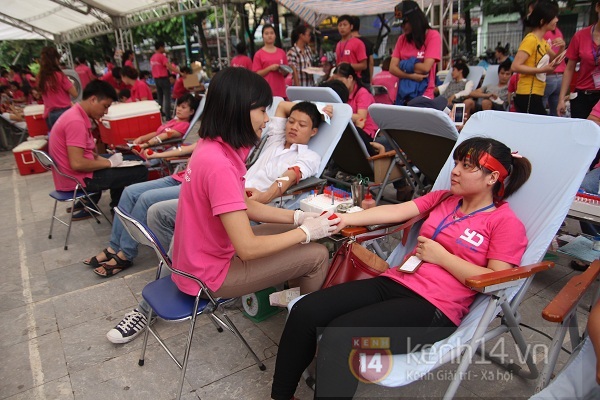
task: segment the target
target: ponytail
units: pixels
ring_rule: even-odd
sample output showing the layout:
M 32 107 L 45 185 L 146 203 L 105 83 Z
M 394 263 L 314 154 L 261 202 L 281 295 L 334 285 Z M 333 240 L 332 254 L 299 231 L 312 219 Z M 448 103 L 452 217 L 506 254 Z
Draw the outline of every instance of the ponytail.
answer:
M 532 166 L 530 162 L 527 158 L 523 157 L 516 158 L 512 156 L 512 167 L 508 177 L 507 183 L 505 186 L 505 190 L 504 194 L 503 199 L 510 196 L 514 193 L 529 179 L 532 170 Z

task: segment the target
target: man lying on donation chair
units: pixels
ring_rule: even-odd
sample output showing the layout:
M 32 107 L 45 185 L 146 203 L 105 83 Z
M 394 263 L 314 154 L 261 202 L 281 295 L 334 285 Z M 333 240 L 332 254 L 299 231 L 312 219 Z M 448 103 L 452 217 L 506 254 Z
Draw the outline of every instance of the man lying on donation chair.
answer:
M 307 178 L 315 174 L 321 161 L 320 156 L 305 146 L 310 138 L 317 134 L 321 116 L 317 106 L 309 102 L 294 103 L 284 101 L 278 104 L 276 112 L 265 133 L 269 135 L 267 141 L 254 165 L 245 174 L 247 194 L 254 200 L 267 204 L 282 194 L 292 185 L 303 178 Z M 161 238 L 166 235 L 169 239 L 161 240 L 161 244 L 168 246 L 173 233 L 178 202 L 163 197 L 159 200 L 155 197 L 168 190 L 171 199 L 178 199 L 180 188 L 179 183 L 176 187 L 157 190 L 143 193 L 137 201 L 135 217 L 143 207 L 144 217 L 137 220 L 145 222 L 148 214 L 148 224 L 152 230 L 157 229 Z M 128 314 L 112 329 L 107 334 L 108 340 L 114 343 L 126 343 L 132 340 L 142 331 L 147 321 L 141 304 Z M 121 244 L 128 243 L 137 250 L 137 244 L 122 228 L 121 222 L 115 222 L 120 225 L 121 237 Z M 150 223 L 149 207 L 158 210 L 160 205 L 160 212 L 154 213 L 164 228 L 158 229 L 155 222 Z M 107 259 L 113 251 L 111 235 L 111 245 L 95 257 L 96 262 Z M 323 112 L 332 117 L 332 106 L 324 106 Z M 148 193 L 152 193 L 156 201 L 151 202 L 147 200 Z M 97 270 L 105 269 L 108 262 L 98 266 Z M 278 181 L 276 179 L 283 176 L 290 179 L 286 181 Z M 277 183 L 281 182 L 281 188 Z
M 527 158 L 513 156 L 507 146 L 493 139 L 474 137 L 464 141 L 454 151 L 455 166 L 452 171 L 450 197 L 444 198 L 448 191 L 436 191 L 414 200 L 400 204 L 379 206 L 359 213 L 341 214 L 337 230 L 350 225 L 358 226 L 405 221 L 431 208 L 431 213 L 422 225 L 417 245 L 400 270 L 395 266 L 376 278 L 349 282 L 330 287 L 305 296 L 293 306 L 280 341 L 271 393 L 273 399 L 292 399 L 302 374 L 315 356 L 318 334 L 322 334 L 317 356 L 316 398 L 333 397 L 353 398 L 361 371 L 351 367 L 360 364 L 351 362 L 353 337 L 389 338 L 390 354 L 406 354 L 452 334 L 468 311 L 476 293 L 465 285 L 465 280 L 471 276 L 509 269 L 520 263 L 527 244 L 525 228 L 504 199 L 518 190 L 530 177 L 531 165 Z M 412 262 L 419 268 L 413 273 L 402 272 Z

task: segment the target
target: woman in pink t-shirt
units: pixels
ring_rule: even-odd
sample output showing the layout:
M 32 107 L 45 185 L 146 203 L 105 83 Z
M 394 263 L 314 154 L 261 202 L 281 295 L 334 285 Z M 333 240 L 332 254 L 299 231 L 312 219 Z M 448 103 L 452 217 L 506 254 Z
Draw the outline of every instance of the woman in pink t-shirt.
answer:
M 566 56 L 568 60 L 566 68 L 563 74 L 563 78 L 560 91 L 557 110 L 558 115 L 564 115 L 565 111 L 565 97 L 569 91 L 577 63 L 579 68 L 574 86 L 577 97 L 570 100 L 571 117 L 574 118 L 586 119 L 592 110 L 594 106 L 600 99 L 600 19 L 595 24 L 584 28 L 575 33 L 571 40 L 567 49 Z M 592 2 L 593 9 L 589 11 L 600 16 L 600 3 L 596 2 Z
M 268 82 L 274 96 L 278 96 L 286 98 L 286 94 L 285 77 L 289 74 L 281 68 L 281 65 L 288 65 L 286 53 L 281 49 L 275 46 L 276 33 L 273 26 L 267 24 L 263 26 L 262 34 L 264 45 L 254 56 L 252 70 L 262 76 Z
M 401 204 L 380 206 L 361 212 L 341 215 L 337 230 L 350 225 L 358 226 L 403 222 L 431 209 L 430 214 L 421 227 L 418 243 L 408 259 L 421 264 L 414 273 L 404 273 L 393 267 L 379 277 L 340 284 L 305 296 L 294 305 L 288 317 L 278 350 L 271 395 L 272 399 L 291 399 L 304 370 L 314 359 L 318 334 L 322 334 L 317 355 L 317 368 L 319 372 L 315 394 L 316 398 L 336 397 L 352 398 L 359 382 L 348 367 L 348 355 L 352 349 L 353 337 L 391 337 L 389 350 L 394 354 L 407 354 L 419 346 L 427 346 L 447 337 L 454 332 L 473 301 L 476 292 L 465 286 L 464 282 L 468 277 L 509 269 L 519 264 L 527 244 L 525 228 L 504 200 L 520 188 L 529 178 L 532 167 L 526 158 L 513 156 L 507 146 L 493 139 L 474 137 L 464 141 L 454 150 L 455 168 L 451 171 L 451 191 L 437 191 Z
M 153 98 L 151 90 L 145 81 L 139 79 L 139 75 L 138 71 L 134 68 L 129 66 L 124 66 L 121 71 L 121 78 L 123 82 L 127 85 L 131 86 L 130 91 L 131 95 L 128 102 L 132 102 L 149 100 L 153 100 Z
M 265 109 L 272 104 L 272 94 L 268 84 L 256 74 L 243 68 L 228 67 L 219 72 L 212 80 L 208 91 L 199 132 L 200 139 L 187 167 L 181 188 L 172 247 L 174 266 L 201 279 L 216 297 L 236 297 L 289 281 L 291 286 L 299 286 L 302 294 L 318 290 L 324 281 L 328 264 L 328 252 L 323 245 L 308 242 L 330 235 L 339 218 L 329 219 L 330 213 L 320 217 L 316 214 L 271 207 L 248 198 L 245 191 L 245 162 L 251 148 L 258 142 L 269 119 Z M 200 288 L 195 282 L 178 275 L 173 275 L 172 279 L 185 294 L 196 295 Z M 249 221 L 268 222 L 257 226 L 251 226 Z
M 352 66 L 348 63 L 341 63 L 335 69 L 333 73 L 333 78 L 341 81 L 345 84 L 349 91 L 349 96 L 348 103 L 352 108 L 353 113 L 352 120 L 360 134 L 365 134 L 371 142 L 379 129 L 368 113 L 368 107 L 375 102 L 373 95 L 367 89 L 362 86 L 362 80 L 357 75 Z
M 440 61 L 442 51 L 441 38 L 438 32 L 431 28 L 424 13 L 414 1 L 406 0 L 400 3 L 400 9 L 396 9 L 396 18 L 402 21 L 403 34 L 398 39 L 393 52 L 389 72 L 399 78 L 398 88 L 397 105 L 405 105 L 416 97 L 414 93 L 418 93 L 428 99 L 434 99 L 436 68 L 435 63 Z M 402 69 L 400 65 L 401 60 L 406 62 L 414 58 L 411 69 L 406 66 Z M 426 87 L 420 84 L 424 79 L 428 79 Z
M 123 54 L 122 58 L 123 62 L 123 66 L 128 66 L 134 68 L 135 68 L 134 62 L 135 56 L 134 52 L 131 50 L 126 50 Z
M 44 47 L 41 52 L 39 74 L 37 79 L 38 83 L 38 87 L 42 95 L 43 101 L 45 107 L 43 116 L 46 120 L 49 130 L 50 130 L 58 118 L 71 107 L 71 97 L 76 97 L 78 93 L 76 89 L 68 78 L 62 71 L 59 64 L 60 56 L 55 47 Z

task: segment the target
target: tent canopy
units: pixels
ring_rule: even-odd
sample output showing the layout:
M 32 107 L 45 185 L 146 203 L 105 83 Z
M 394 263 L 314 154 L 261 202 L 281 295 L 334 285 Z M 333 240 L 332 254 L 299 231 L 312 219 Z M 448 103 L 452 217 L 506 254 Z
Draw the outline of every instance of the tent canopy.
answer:
M 46 39 L 61 43 L 68 43 L 112 32 L 118 29 L 125 29 L 140 25 L 206 9 L 213 5 L 207 0 L 26 0 L 3 0 L 0 9 L 0 40 L 39 39 Z

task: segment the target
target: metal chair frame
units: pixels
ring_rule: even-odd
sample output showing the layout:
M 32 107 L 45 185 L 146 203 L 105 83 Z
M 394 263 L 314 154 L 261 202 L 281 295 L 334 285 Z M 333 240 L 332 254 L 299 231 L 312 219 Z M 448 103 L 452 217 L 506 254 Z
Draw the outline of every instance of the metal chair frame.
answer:
M 145 353 L 150 332 L 165 351 L 181 370 L 181 374 L 176 398 L 180 399 L 187 367 L 196 320 L 198 315 L 205 313 L 209 315 L 211 320 L 219 332 L 223 331 L 222 327 L 226 328 L 238 338 L 247 349 L 257 363 L 260 370 L 264 371 L 266 368 L 225 312 L 224 306 L 236 299 L 215 299 L 206 286 L 203 281 L 192 275 L 174 267 L 171 260 L 152 231 L 142 223 L 138 221 L 117 207 L 114 207 L 115 214 L 121 221 L 123 225 L 132 238 L 142 245 L 148 246 L 154 250 L 159 260 L 159 264 L 156 275 L 156 280 L 147 284 L 143 290 L 142 295 L 150 307 L 146 321 L 150 321 L 154 314 L 164 320 L 173 322 L 190 320 L 190 324 L 183 358 L 181 362 L 166 345 L 157 332 L 148 323 L 146 326 L 141 353 L 138 365 L 143 366 Z M 172 273 L 192 280 L 198 284 L 200 288 L 196 296 L 191 296 L 179 291 L 169 275 L 160 279 L 162 267 L 167 267 Z M 184 303 L 182 307 L 189 307 L 184 315 L 179 315 L 175 317 L 156 312 L 157 305 L 164 305 L 168 300 Z M 215 311 L 219 311 L 222 317 L 215 315 Z M 171 294 L 167 294 L 164 288 L 168 288 Z M 155 288 L 161 288 L 152 293 Z M 166 300 L 166 296 L 172 296 Z
M 99 225 L 101 221 L 96 217 L 100 215 L 104 216 L 108 223 L 112 225 L 111 221 L 98 206 L 91 197 L 97 192 L 88 192 L 81 184 L 78 179 L 70 175 L 63 173 L 58 167 L 52 158 L 44 151 L 33 149 L 32 153 L 34 156 L 46 170 L 50 170 L 54 169 L 56 173 L 75 182 L 75 189 L 72 191 L 52 191 L 49 195 L 55 200 L 48 239 L 52 239 L 53 224 L 55 220 L 64 225 L 68 228 L 65 240 L 64 250 L 68 250 L 68 239 L 71 231 L 73 214 L 77 202 L 80 202 L 87 211 L 91 214 Z M 58 202 L 71 202 L 72 205 L 68 223 L 62 220 L 56 216 L 56 211 Z M 81 200 L 89 201 L 89 204 Z

